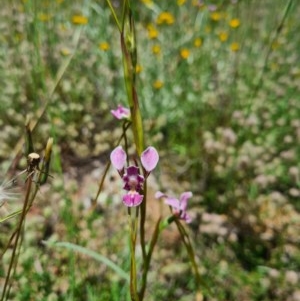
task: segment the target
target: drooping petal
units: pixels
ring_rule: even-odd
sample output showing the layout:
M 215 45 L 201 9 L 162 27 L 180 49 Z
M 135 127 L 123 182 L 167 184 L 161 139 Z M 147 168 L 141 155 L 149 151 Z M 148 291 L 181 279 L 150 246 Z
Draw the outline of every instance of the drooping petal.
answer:
M 157 151 L 154 147 L 150 146 L 141 154 L 141 162 L 143 166 L 147 172 L 151 172 L 156 166 L 159 160 L 159 156 Z
M 180 201 L 180 209 L 184 211 L 186 210 L 187 206 L 188 199 L 192 197 L 193 196 L 192 192 L 188 191 L 189 192 L 183 192 L 180 196 L 179 203 Z
M 123 150 L 122 146 L 118 146 L 112 151 L 110 157 L 112 165 L 119 171 L 120 171 L 123 169 L 126 162 L 126 160 L 127 156 L 125 151 Z
M 180 218 L 186 222 L 186 223 L 190 223 L 192 220 L 191 216 L 186 212 L 185 211 L 181 214 Z
M 140 195 L 138 192 L 134 191 L 130 191 L 125 195 L 123 197 L 123 202 L 125 206 L 129 207 L 133 207 L 137 206 L 141 204 L 143 200 L 143 195 Z
M 117 119 L 121 120 L 122 119 L 129 119 L 130 115 L 130 111 L 129 109 L 122 106 L 123 105 L 118 105 L 117 109 L 115 110 L 111 110 L 111 114 Z
M 155 198 L 158 199 L 162 198 L 166 198 L 169 197 L 165 194 L 159 191 L 158 190 L 155 194 Z
M 133 190 L 140 191 L 144 182 L 144 178 L 143 176 L 139 174 L 139 168 L 135 166 L 129 166 L 128 168 L 127 166 L 125 173 L 123 177 L 124 185 L 125 183 L 124 188 L 126 190 Z

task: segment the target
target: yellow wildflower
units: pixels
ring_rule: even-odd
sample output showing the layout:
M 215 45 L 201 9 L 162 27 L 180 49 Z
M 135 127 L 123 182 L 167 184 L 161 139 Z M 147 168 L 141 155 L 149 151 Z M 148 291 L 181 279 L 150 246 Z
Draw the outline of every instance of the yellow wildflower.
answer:
M 63 56 L 67 56 L 71 54 L 71 53 L 70 49 L 69 49 L 65 47 L 63 47 L 60 51 Z
M 240 20 L 237 18 L 233 18 L 235 19 L 231 19 L 229 22 L 230 27 L 235 28 L 239 27 L 240 25 Z
M 153 3 L 152 0 L 142 0 L 140 1 L 147 5 L 149 5 Z
M 210 14 L 210 18 L 214 21 L 216 22 L 219 21 L 222 17 L 222 16 L 220 12 L 213 12 Z
M 205 26 L 205 33 L 207 33 L 207 34 L 211 32 L 212 30 L 213 29 L 209 26 Z
M 271 70 L 274 71 L 278 71 L 279 70 L 279 66 L 276 62 L 272 62 L 274 63 L 271 63 Z
M 221 42 L 223 42 L 227 41 L 228 37 L 228 33 L 226 32 L 220 32 L 218 35 Z
M 192 6 L 196 6 L 197 7 L 201 10 L 202 10 L 206 7 L 204 2 L 202 1 L 196 0 L 192 0 Z
M 109 50 L 110 46 L 107 42 L 103 42 L 99 43 L 99 46 L 98 46 L 100 50 L 107 51 Z
M 142 70 L 142 66 L 138 64 L 136 66 L 136 72 L 137 74 L 141 72 Z
M 153 83 L 153 87 L 156 89 L 161 89 L 163 86 L 163 82 L 159 80 L 157 80 Z
M 153 45 L 152 50 L 152 51 L 155 55 L 159 55 L 161 52 L 161 47 L 158 45 Z
M 203 43 L 201 38 L 196 38 L 194 41 L 194 46 L 198 48 L 202 46 L 202 42 Z
M 24 37 L 21 33 L 16 33 L 15 36 L 15 40 L 18 42 L 22 41 Z
M 82 15 L 73 15 L 72 18 L 72 23 L 76 25 L 84 25 L 88 23 L 88 21 L 87 17 L 86 17 Z
M 190 53 L 190 51 L 186 48 L 182 48 L 180 51 L 180 55 L 183 59 L 187 59 L 189 57 Z
M 275 50 L 279 48 L 280 44 L 278 41 L 274 41 L 271 46 L 273 51 L 274 50 Z
M 160 13 L 156 21 L 157 24 L 160 25 L 164 24 L 171 25 L 175 22 L 174 16 L 169 12 L 164 12 Z
M 48 22 L 51 18 L 51 16 L 49 14 L 41 13 L 39 14 L 38 15 L 38 19 L 43 22 Z
M 154 39 L 158 37 L 158 32 L 156 28 L 151 24 L 150 23 L 147 27 L 148 32 L 148 36 L 150 39 Z
M 236 52 L 239 50 L 240 50 L 240 44 L 238 42 L 234 42 L 232 43 L 231 43 L 230 47 L 231 51 Z
M 186 0 L 177 0 L 177 5 L 180 6 L 184 4 L 185 4 Z

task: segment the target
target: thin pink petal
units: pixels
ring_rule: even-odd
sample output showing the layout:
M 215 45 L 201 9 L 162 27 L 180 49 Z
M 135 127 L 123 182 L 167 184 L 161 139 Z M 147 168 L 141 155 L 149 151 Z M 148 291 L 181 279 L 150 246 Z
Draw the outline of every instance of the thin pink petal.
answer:
M 175 209 L 178 210 L 180 210 L 180 204 L 178 199 L 169 197 L 165 200 L 165 204 L 169 205 Z
M 159 191 L 158 190 L 155 194 L 155 198 L 158 199 L 166 197 L 165 198 L 169 197 L 165 194 Z
M 118 146 L 112 151 L 110 157 L 112 165 L 118 170 L 122 170 L 126 162 L 127 155 L 126 154 L 122 147 L 123 146 Z
M 191 223 L 192 221 L 192 220 L 191 216 L 187 213 L 185 212 L 182 218 L 183 218 L 183 221 L 184 219 L 186 223 Z
M 159 156 L 157 151 L 154 147 L 150 146 L 142 153 L 141 157 L 141 161 L 143 166 L 147 172 L 151 172 L 156 166 L 159 160 Z
M 192 197 L 193 196 L 192 192 L 188 191 L 190 192 L 185 192 L 180 195 L 180 210 L 181 210 L 185 211 L 187 207 L 187 205 L 188 199 Z

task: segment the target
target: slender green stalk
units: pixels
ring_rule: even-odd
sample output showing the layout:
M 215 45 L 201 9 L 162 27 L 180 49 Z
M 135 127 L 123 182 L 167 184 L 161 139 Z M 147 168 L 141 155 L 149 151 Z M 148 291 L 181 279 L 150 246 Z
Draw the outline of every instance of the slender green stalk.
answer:
M 130 0 L 123 0 L 122 24 L 120 25 L 110 0 L 106 0 L 109 6 L 114 18 L 120 32 L 120 39 L 122 54 L 124 77 L 127 95 L 127 99 L 131 114 L 133 136 L 137 155 L 140 156 L 144 149 L 144 142 L 143 125 L 136 88 L 136 69 L 137 59 L 136 38 L 135 25 L 130 3 Z M 130 225 L 131 232 L 130 234 L 131 266 L 130 277 L 130 291 L 132 300 L 137 301 L 140 299 L 137 291 L 136 264 L 135 251 L 137 231 L 138 210 L 134 218 L 131 214 L 131 210 L 128 211 L 129 215 L 132 219 Z M 147 185 L 145 180 L 144 187 L 144 199 L 141 206 L 140 233 L 143 259 L 143 284 L 140 296 L 142 301 L 146 285 L 147 274 L 151 256 L 147 259 L 145 237 L 146 200 L 147 190 Z M 126 146 L 127 148 L 127 141 L 125 140 Z
M 274 43 L 278 37 L 283 28 L 284 24 L 291 9 L 293 2 L 293 0 L 289 0 L 286 5 L 284 12 L 280 21 L 276 29 L 271 36 L 268 49 L 264 61 L 264 63 L 258 78 L 257 83 L 254 88 L 253 93 L 251 99 L 255 98 L 259 89 L 262 85 L 263 81 L 263 76 L 266 70 L 270 55 L 271 55 L 272 51 L 272 47 Z
M 146 250 L 145 231 L 146 210 L 147 194 L 147 180 L 145 180 L 144 187 L 144 199 L 140 207 L 141 209 L 140 228 L 140 235 L 141 245 L 143 260 L 144 265 L 147 264 L 144 262 L 148 259 L 145 258 L 147 257 Z M 143 270 L 145 270 L 145 265 L 143 268 Z
M 110 0 L 106 0 L 107 3 L 110 9 L 114 19 L 119 30 L 121 33 L 121 26 L 118 20 L 117 16 Z
M 132 301 L 139 301 L 139 297 L 137 291 L 137 283 L 136 262 L 136 257 L 135 250 L 136 246 L 137 230 L 137 223 L 138 219 L 137 219 L 136 215 L 129 215 L 128 218 L 129 218 L 130 234 L 130 248 L 131 252 L 130 271 L 130 292 Z
M 120 35 L 120 40 L 122 52 L 123 60 L 123 67 L 125 83 L 127 94 L 128 103 L 130 108 L 131 113 L 133 134 L 137 153 L 139 157 L 144 149 L 144 145 L 143 126 L 142 120 L 136 88 L 136 71 L 137 57 L 136 40 L 135 25 L 131 9 L 129 0 L 125 0 L 124 3 L 123 13 L 122 28 Z
M 174 220 L 181 237 L 181 239 L 184 244 L 188 254 L 190 262 L 192 266 L 194 273 L 196 285 L 198 290 L 198 294 L 202 295 L 201 288 L 203 288 L 203 286 L 209 295 L 211 292 L 209 288 L 205 285 L 204 281 L 202 281 L 195 258 L 195 253 L 191 242 L 189 236 L 186 231 L 185 229 L 177 218 Z
M 17 265 L 20 248 L 22 243 L 20 239 L 21 239 L 21 235 L 26 218 L 26 216 L 31 207 L 39 189 L 42 178 L 46 167 L 49 166 L 51 155 L 53 139 L 49 137 L 45 151 L 45 155 L 42 164 L 41 171 L 38 167 L 34 167 L 33 171 L 29 169 L 26 170 L 28 174 L 26 181 L 26 193 L 24 203 L 19 221 L 16 229 L 9 240 L 10 244 L 15 238 L 14 245 L 12 255 L 11 254 L 10 262 L 3 289 L 1 299 L 1 301 L 8 300 L 9 296 L 10 288 L 10 281 L 12 272 L 15 271 Z M 33 147 L 30 128 L 26 126 L 27 137 L 29 150 L 34 148 Z M 36 183 L 34 189 L 32 187 L 32 182 Z M 2 257 L 6 251 L 7 246 L 1 256 Z
M 158 218 L 151 240 L 148 252 L 144 261 L 142 277 L 142 281 L 141 288 L 139 292 L 139 296 L 140 300 L 143 300 L 147 284 L 147 278 L 151 260 L 154 248 L 156 244 L 160 233 L 162 229 L 161 226 L 161 217 Z
M 27 178 L 26 193 L 22 213 L 19 220 L 17 228 L 15 234 L 15 240 L 13 249 L 9 265 L 7 274 L 5 280 L 4 286 L 2 292 L 1 301 L 7 300 L 10 298 L 9 297 L 11 274 L 13 271 L 13 267 L 16 267 L 17 253 L 18 248 L 19 244 L 19 240 L 21 235 L 23 225 L 24 225 L 26 215 L 28 207 L 30 204 L 30 196 L 32 184 L 32 180 L 31 176 Z

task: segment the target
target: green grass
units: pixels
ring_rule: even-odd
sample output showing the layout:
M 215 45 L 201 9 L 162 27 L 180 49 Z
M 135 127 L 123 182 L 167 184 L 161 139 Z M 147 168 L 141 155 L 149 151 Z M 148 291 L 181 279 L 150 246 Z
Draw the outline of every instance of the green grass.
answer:
M 155 145 L 161 154 L 160 172 L 154 175 L 162 190 L 171 190 L 177 194 L 191 189 L 195 196 L 189 209 L 196 219 L 189 228 L 202 276 L 214 294 L 207 300 L 293 300 L 300 289 L 297 279 L 300 265 L 299 243 L 300 149 L 299 49 L 300 9 L 297 1 L 291 1 L 292 7 L 286 12 L 288 1 L 240 1 L 236 4 L 225 1 L 213 1 L 217 6 L 216 12 L 209 11 L 208 6 L 197 6 L 198 1 L 187 1 L 181 7 L 174 1 L 156 1 L 150 6 L 138 0 L 134 6 L 137 32 L 138 66 L 138 92 L 144 125 L 147 145 Z M 36 151 L 41 153 L 49 135 L 55 138 L 49 184 L 42 188 L 27 219 L 23 244 L 11 293 L 14 300 L 129 300 L 128 285 L 104 265 L 94 261 L 87 256 L 67 250 L 48 248 L 40 244 L 41 240 L 68 241 L 97 252 L 111 260 L 124 270 L 129 271 L 129 251 L 126 230 L 126 211 L 119 203 L 121 184 L 111 170 L 96 211 L 91 214 L 86 203 L 95 196 L 103 167 L 120 134 L 117 123 L 108 113 L 120 103 L 126 104 L 119 35 L 105 1 L 46 1 L 28 0 L 3 3 L 0 21 L 0 142 L 1 177 L 5 175 L 17 152 L 21 151 L 25 120 L 38 121 L 33 134 Z M 187 254 L 176 243 L 161 239 L 154 253 L 145 300 L 192 300 L 195 294 Z M 15 219 L 0 224 L 0 246 L 4 246 L 13 230 Z M 21 207 L 21 198 L 0 208 L 1 218 Z M 174 24 L 156 24 L 159 13 L 169 11 L 174 17 Z M 87 24 L 77 25 L 71 21 L 74 14 L 87 17 Z M 1 278 L 5 275 L 9 257 L 6 253 L 0 270 Z M 229 23 L 234 18 L 241 20 L 238 28 L 232 28 Z M 149 39 L 149 23 L 159 35 Z M 180 57 L 182 48 L 189 51 L 187 59 Z M 23 157 L 16 169 L 23 169 L 26 163 Z M 110 48 L 104 51 L 99 45 L 105 42 Z M 159 46 L 160 54 L 153 53 L 153 46 Z M 220 225 L 213 213 L 224 218 Z M 238 43 L 239 49 L 233 52 L 233 43 Z M 201 39 L 201 45 L 195 46 L 195 39 Z M 179 269 L 182 262 L 189 268 Z

